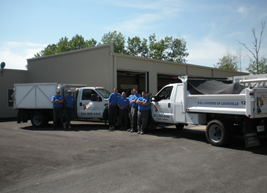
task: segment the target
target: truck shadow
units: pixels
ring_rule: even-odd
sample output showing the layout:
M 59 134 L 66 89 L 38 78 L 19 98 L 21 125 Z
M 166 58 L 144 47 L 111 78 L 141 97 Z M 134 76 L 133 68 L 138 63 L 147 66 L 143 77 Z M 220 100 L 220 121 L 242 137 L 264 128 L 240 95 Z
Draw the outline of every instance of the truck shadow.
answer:
M 30 126 L 22 127 L 20 128 L 24 130 L 39 131 L 74 131 L 76 132 L 81 131 L 85 131 L 102 130 L 108 130 L 108 125 L 96 124 L 77 124 L 71 125 L 71 129 L 66 129 L 59 127 L 54 128 L 56 129 L 52 129 L 53 124 L 48 124 L 47 126 L 43 127 L 38 127 Z
M 160 137 L 169 137 L 186 139 L 195 141 L 199 141 L 208 144 L 206 145 L 210 145 L 207 140 L 205 135 L 205 131 L 201 130 L 188 129 L 184 128 L 183 130 L 177 130 L 174 128 L 166 128 L 162 127 L 164 128 L 160 128 L 152 130 L 148 130 L 146 133 L 149 135 L 154 135 Z M 215 147 L 218 148 L 223 148 L 237 150 L 242 151 L 246 151 L 251 152 L 256 154 L 267 155 L 267 139 L 260 139 L 260 146 L 253 147 L 249 148 L 246 148 L 245 143 L 244 137 L 240 136 L 237 136 L 236 139 L 233 144 L 231 144 L 225 147 Z

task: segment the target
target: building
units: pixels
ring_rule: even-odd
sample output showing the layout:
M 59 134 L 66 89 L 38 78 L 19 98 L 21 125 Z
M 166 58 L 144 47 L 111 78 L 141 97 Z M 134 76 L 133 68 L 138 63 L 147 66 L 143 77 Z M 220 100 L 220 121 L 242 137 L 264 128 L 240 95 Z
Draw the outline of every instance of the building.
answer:
M 129 94 L 131 88 L 136 88 L 140 91 L 145 90 L 155 95 L 160 88 L 169 83 L 177 82 L 178 80 L 172 78 L 182 75 L 187 75 L 191 77 L 211 77 L 222 78 L 240 75 L 247 75 L 247 73 L 229 71 L 213 68 L 195 65 L 158 60 L 139 57 L 114 53 L 113 49 L 113 45 L 104 45 L 95 47 L 78 50 L 37 58 L 28 59 L 28 71 L 9 70 L 5 70 L 2 76 L 0 76 L 1 81 L 0 84 L 1 96 L 1 109 L 0 118 L 11 117 L 16 117 L 16 111 L 10 112 L 13 107 L 8 107 L 12 103 L 7 104 L 10 97 L 10 94 L 14 83 L 21 83 L 30 82 L 28 83 L 47 82 L 67 83 L 76 84 L 86 84 L 89 86 L 104 86 L 107 90 L 112 91 L 115 86 L 121 91 L 125 91 Z

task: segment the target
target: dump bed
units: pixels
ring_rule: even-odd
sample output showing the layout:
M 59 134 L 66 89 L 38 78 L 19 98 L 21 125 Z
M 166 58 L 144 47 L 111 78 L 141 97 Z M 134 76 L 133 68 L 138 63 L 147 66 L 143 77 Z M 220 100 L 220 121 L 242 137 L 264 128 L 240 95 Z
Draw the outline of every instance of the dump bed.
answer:
M 17 109 L 25 109 L 23 108 L 30 109 L 52 109 L 53 107 L 51 100 L 52 96 L 55 95 L 58 84 L 56 83 L 28 83 L 26 84 L 15 84 L 14 87 L 14 108 Z

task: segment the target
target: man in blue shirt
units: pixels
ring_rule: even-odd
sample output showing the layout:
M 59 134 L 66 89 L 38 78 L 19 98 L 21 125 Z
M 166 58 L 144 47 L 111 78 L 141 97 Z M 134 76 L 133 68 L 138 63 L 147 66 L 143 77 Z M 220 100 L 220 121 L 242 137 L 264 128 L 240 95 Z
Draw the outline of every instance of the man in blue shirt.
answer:
M 57 121 L 59 115 L 60 122 L 60 126 L 62 126 L 63 122 L 63 105 L 64 99 L 62 95 L 60 95 L 60 91 L 58 90 L 57 90 L 55 95 L 52 97 L 51 101 L 53 104 L 53 125 L 52 129 L 56 129 L 55 128 L 57 125 Z
M 65 106 L 65 110 L 66 122 L 63 123 L 64 130 L 66 128 L 71 129 L 71 127 L 70 123 L 73 117 L 73 113 L 74 103 L 75 101 L 73 96 L 72 95 L 71 89 L 67 91 L 67 96 L 65 98 L 64 102 Z
M 138 130 L 137 134 L 139 134 L 143 135 L 148 123 L 149 113 L 150 107 L 150 103 L 147 98 L 147 94 L 144 90 L 142 93 L 142 97 L 138 98 L 136 102 L 138 105 Z
M 116 88 L 114 88 L 114 93 L 110 94 L 109 99 L 108 97 L 108 102 L 109 118 L 109 129 L 112 130 L 113 130 L 115 125 L 116 125 L 117 112 L 118 108 L 117 103 L 119 99 L 120 97 L 121 99 L 121 95 L 118 93 L 118 89 Z
M 138 104 L 136 102 L 139 97 L 141 97 L 140 93 L 139 95 L 137 89 L 133 89 L 133 94 L 129 96 L 128 100 L 130 101 L 130 105 L 131 111 L 130 115 L 131 119 L 130 117 L 131 123 L 131 129 L 130 129 L 126 131 L 135 132 L 137 131 L 137 118 Z
M 126 97 L 126 96 L 125 92 L 122 92 L 121 97 L 118 101 L 117 104 L 119 108 L 119 112 L 120 120 L 121 129 L 127 129 L 128 125 L 128 115 L 129 101 Z

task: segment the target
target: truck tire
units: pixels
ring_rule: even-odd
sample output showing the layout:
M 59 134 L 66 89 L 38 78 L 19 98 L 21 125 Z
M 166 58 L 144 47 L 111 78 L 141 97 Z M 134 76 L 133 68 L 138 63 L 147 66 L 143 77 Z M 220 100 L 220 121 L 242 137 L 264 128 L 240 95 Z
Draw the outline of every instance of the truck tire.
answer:
M 231 140 L 232 132 L 229 130 L 231 129 L 227 123 L 217 120 L 211 120 L 206 127 L 206 132 L 205 132 L 208 142 L 214 146 L 218 146 L 221 147 L 225 146 L 229 144 Z
M 38 127 L 43 127 L 46 123 L 47 125 L 47 120 L 46 116 L 42 113 L 38 112 L 36 112 L 32 114 L 31 118 L 31 122 L 33 126 Z
M 184 128 L 184 124 L 179 123 L 175 125 L 177 130 L 182 130 Z

